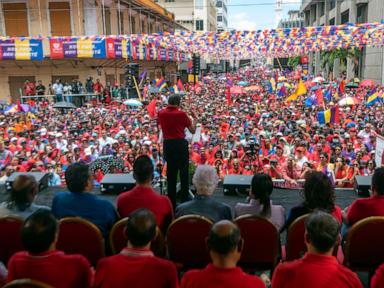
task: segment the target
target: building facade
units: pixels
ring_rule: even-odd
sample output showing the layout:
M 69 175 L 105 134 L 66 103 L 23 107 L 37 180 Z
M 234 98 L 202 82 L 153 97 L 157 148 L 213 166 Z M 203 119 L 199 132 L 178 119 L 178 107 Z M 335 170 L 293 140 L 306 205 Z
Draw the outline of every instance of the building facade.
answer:
M 301 10 L 304 14 L 304 26 L 311 26 L 338 25 L 348 23 L 355 23 L 380 22 L 384 16 L 384 0 L 326 0 L 322 1 L 312 0 L 303 0 Z M 380 83 L 384 83 L 384 52 L 383 48 L 370 48 L 368 47 L 363 49 L 358 57 L 358 62 L 348 58 L 345 69 L 347 79 L 351 79 L 357 76 L 366 79 L 372 79 Z M 321 73 L 321 60 L 320 53 L 315 53 L 310 56 L 310 67 L 315 74 Z M 333 71 L 335 77 L 339 76 L 340 68 L 340 61 L 335 61 Z
M 217 14 L 217 32 L 221 32 L 229 30 L 228 29 L 228 15 L 227 0 L 216 0 Z
M 288 17 L 289 18 L 280 20 L 279 25 L 278 23 L 278 28 L 293 28 L 295 27 L 300 28 L 304 26 L 304 17 L 300 10 L 291 10 L 289 11 L 288 12 Z
M 173 14 L 151 0 L 0 0 L 0 36 L 32 36 L 30 37 L 105 35 L 116 35 L 136 33 L 152 33 L 166 31 L 171 32 L 180 27 L 175 21 Z M 0 99 L 8 100 L 20 98 L 20 89 L 26 80 L 33 81 L 41 80 L 45 86 L 59 78 L 64 82 L 78 79 L 84 83 L 85 79 L 91 75 L 94 79 L 98 78 L 104 83 L 122 83 L 125 60 L 111 59 L 73 59 L 53 60 L 49 58 L 49 45 L 48 40 L 44 38 L 43 43 L 45 56 L 43 61 L 12 61 L 6 60 L 0 61 Z M 171 75 L 176 73 L 176 64 L 172 62 L 148 61 L 134 61 L 139 62 L 141 71 L 147 70 L 151 78 L 160 73 Z
M 217 24 L 217 17 L 216 0 L 156 0 L 154 1 L 175 15 L 175 20 L 179 25 L 184 26 L 187 30 L 194 31 L 200 31 L 204 32 L 211 31 L 216 31 Z

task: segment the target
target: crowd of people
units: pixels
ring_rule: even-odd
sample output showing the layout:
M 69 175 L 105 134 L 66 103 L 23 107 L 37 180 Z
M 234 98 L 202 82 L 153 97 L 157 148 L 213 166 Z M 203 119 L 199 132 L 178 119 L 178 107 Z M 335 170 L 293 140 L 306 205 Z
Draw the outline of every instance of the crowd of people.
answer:
M 197 133 L 189 145 L 189 157 L 193 165 L 207 164 L 215 167 L 221 181 L 228 174 L 252 175 L 263 171 L 274 179 L 280 179 L 282 187 L 293 188 L 302 186 L 302 180 L 309 171 L 316 170 L 327 174 L 337 187 L 351 187 L 355 175 L 371 175 L 376 167 L 375 156 L 376 136 L 382 134 L 384 120 L 381 102 L 368 107 L 365 102 L 367 93 L 373 89 L 381 92 L 382 87 L 378 85 L 374 87 L 346 88 L 342 78 L 325 83 L 313 82 L 313 77 L 307 79 L 308 92 L 294 101 L 287 102 L 286 97 L 281 95 L 279 87 L 292 87 L 283 90 L 288 94 L 293 93 L 299 82 L 296 72 L 287 72 L 257 68 L 243 68 L 236 72 L 219 75 L 206 75 L 202 82 L 188 88 L 182 101 L 182 107 L 189 115 L 194 112 L 197 123 Z M 131 108 L 121 103 L 119 95 L 112 95 L 108 101 L 95 102 L 89 101 L 77 109 L 62 113 L 45 100 L 38 102 L 31 100 L 27 102 L 35 113 L 2 114 L 0 121 L 0 157 L 3 180 L 13 171 L 49 171 L 53 173 L 56 185 L 62 183 L 64 173 L 69 164 L 79 161 L 90 163 L 100 156 L 115 155 L 124 160 L 124 172 L 132 172 L 132 164 L 139 155 L 145 154 L 151 157 L 155 163 L 162 164 L 162 175 L 166 175 L 163 157 L 163 148 L 160 144 L 159 129 L 156 113 L 166 106 L 170 92 L 161 91 L 157 93 L 148 93 L 146 101 L 155 104 L 155 108 L 148 106 Z M 355 105 L 339 106 L 339 121 L 321 125 L 317 116 L 319 111 L 336 105 L 344 97 L 352 97 L 358 100 Z M 321 105 L 306 105 L 306 99 L 317 93 L 311 89 L 314 84 L 330 91 L 331 97 Z M 241 93 L 231 94 L 232 88 L 244 81 L 254 90 L 242 89 Z M 90 89 L 100 92 L 104 87 L 98 79 L 95 83 L 89 77 Z M 271 89 L 270 78 L 281 79 L 283 74 L 285 81 L 276 81 L 276 89 Z M 52 86 L 63 86 L 59 81 Z M 97 175 L 96 179 L 101 180 L 102 175 Z

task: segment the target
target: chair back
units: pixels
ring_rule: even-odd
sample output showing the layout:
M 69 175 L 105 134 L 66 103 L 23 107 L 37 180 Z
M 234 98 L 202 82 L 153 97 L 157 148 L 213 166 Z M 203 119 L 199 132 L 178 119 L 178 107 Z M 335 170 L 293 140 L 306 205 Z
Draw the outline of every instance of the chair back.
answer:
M 209 253 L 206 247 L 206 239 L 213 224 L 213 222 L 207 218 L 199 215 L 185 215 L 173 221 L 170 225 L 167 232 L 166 241 L 170 260 L 176 263 L 178 267 L 183 269 L 194 268 L 201 268 L 206 266 L 211 261 Z
M 0 234 L 0 261 L 6 265 L 11 256 L 16 252 L 24 250 L 21 239 L 21 230 L 23 223 L 23 219 L 19 217 L 13 216 L 6 216 L 4 217 L 0 217 L 0 231 L 2 231 Z
M 60 220 L 59 238 L 57 244 L 57 249 L 63 251 L 68 254 L 80 254 L 87 258 L 92 266 L 96 267 L 98 261 L 105 256 L 104 239 L 99 229 L 92 223 L 84 219 L 77 217 L 68 217 Z
M 355 271 L 374 271 L 374 269 L 384 262 L 384 216 L 375 216 L 366 218 L 354 224 L 348 232 L 345 246 L 344 257 L 344 265 Z
M 123 248 L 127 246 L 127 242 L 128 240 L 125 233 L 125 229 L 128 217 L 121 219 L 115 223 L 111 230 L 109 237 L 109 241 L 111 248 L 112 253 L 115 254 L 119 253 Z M 159 257 L 165 257 L 165 244 L 164 237 L 160 229 L 156 226 L 156 236 L 151 243 L 151 249 L 154 254 Z
M 27 279 L 20 279 L 10 282 L 2 287 L 5 288 L 53 288 L 53 287 L 49 285 L 35 280 Z
M 244 241 L 242 254 L 238 265 L 245 269 L 266 270 L 273 270 L 279 261 L 280 251 L 280 242 L 279 231 L 273 223 L 267 219 L 259 216 L 251 215 L 244 215 L 235 219 L 235 222 L 238 226 L 241 232 L 242 237 Z
M 309 214 L 306 214 L 298 218 L 293 221 L 288 228 L 287 234 L 286 255 L 286 261 L 290 261 L 301 258 L 307 250 L 304 239 L 305 231 L 305 222 Z

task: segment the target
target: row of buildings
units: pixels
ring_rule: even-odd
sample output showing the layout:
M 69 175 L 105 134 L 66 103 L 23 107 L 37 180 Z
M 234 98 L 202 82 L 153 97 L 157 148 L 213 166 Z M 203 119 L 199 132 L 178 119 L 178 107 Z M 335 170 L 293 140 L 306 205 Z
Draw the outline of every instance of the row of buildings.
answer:
M 185 30 L 198 31 L 207 31 L 226 30 L 228 22 L 227 11 L 227 0 L 0 0 L 0 37 L 5 36 L 40 36 L 44 38 L 52 36 L 81 36 L 104 35 L 120 35 L 124 34 L 169 32 Z M 7 100 L 17 100 L 22 93 L 22 88 L 26 80 L 33 81 L 41 80 L 46 86 L 57 79 L 67 83 L 76 78 L 83 82 L 90 76 L 94 79 L 98 78 L 104 83 L 122 83 L 126 61 L 122 59 L 50 59 L 48 39 L 43 41 L 45 55 L 43 61 L 7 60 L 0 61 L 0 99 Z M 151 78 L 157 77 L 161 74 L 166 76 L 169 81 L 176 81 L 177 63 L 161 61 L 134 61 L 139 63 L 141 72 L 146 70 Z

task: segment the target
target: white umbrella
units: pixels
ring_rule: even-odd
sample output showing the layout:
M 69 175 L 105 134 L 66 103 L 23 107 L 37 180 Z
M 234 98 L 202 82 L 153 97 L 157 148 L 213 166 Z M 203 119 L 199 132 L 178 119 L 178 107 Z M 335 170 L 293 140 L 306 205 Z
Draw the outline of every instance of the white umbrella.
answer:
M 315 78 L 311 81 L 315 83 L 320 83 L 325 81 L 326 80 L 322 77 L 320 76 Z
M 122 103 L 128 106 L 135 107 L 139 107 L 144 105 L 138 100 L 136 99 L 129 99 L 125 101 Z

